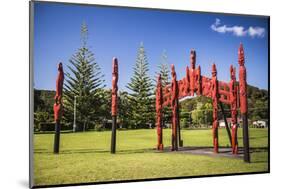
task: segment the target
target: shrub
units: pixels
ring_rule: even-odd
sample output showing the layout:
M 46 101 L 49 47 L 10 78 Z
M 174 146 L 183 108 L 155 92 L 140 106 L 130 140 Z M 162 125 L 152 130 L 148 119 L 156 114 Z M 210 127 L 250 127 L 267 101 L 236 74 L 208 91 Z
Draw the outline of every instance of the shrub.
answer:
M 39 123 L 39 131 L 55 131 L 55 123 L 49 122 L 41 122 L 43 123 Z M 61 124 L 61 130 L 68 130 L 72 129 L 72 128 L 65 124 Z
M 39 125 L 40 123 L 45 122 L 49 122 L 50 118 L 49 113 L 47 112 L 35 112 L 34 115 L 34 130 L 38 130 L 40 126 Z

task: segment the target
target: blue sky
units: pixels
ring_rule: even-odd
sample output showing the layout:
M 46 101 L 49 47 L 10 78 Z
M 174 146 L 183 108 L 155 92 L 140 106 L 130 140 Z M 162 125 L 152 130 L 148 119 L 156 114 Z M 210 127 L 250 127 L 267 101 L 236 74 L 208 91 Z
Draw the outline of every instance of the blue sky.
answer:
M 259 17 L 187 12 L 152 10 L 104 7 L 59 4 L 35 2 L 34 35 L 34 87 L 38 89 L 49 89 L 54 90 L 57 71 L 57 63 L 62 61 L 66 72 L 70 57 L 74 54 L 81 45 L 80 36 L 80 28 L 84 20 L 87 24 L 89 32 L 88 43 L 105 77 L 107 88 L 111 88 L 112 57 L 117 57 L 119 61 L 119 86 L 120 90 L 126 90 L 126 86 L 132 76 L 138 49 L 142 41 L 146 51 L 150 69 L 149 73 L 151 77 L 155 77 L 157 66 L 160 62 L 163 49 L 167 52 L 169 63 L 175 64 L 178 79 L 184 77 L 186 64 L 189 66 L 189 53 L 192 48 L 197 51 L 197 65 L 201 65 L 202 75 L 211 76 L 211 66 L 213 62 L 217 64 L 218 80 L 229 81 L 230 77 L 229 68 L 232 63 L 237 69 L 238 48 L 241 41 L 244 45 L 248 83 L 263 89 L 268 89 L 268 20 L 264 17 Z

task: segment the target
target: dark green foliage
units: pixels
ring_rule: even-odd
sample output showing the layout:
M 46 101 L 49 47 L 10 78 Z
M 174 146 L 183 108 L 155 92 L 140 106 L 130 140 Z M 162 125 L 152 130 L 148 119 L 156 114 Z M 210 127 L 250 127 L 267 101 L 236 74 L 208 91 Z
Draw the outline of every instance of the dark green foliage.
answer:
M 132 108 L 129 99 L 128 92 L 120 91 L 118 95 L 118 121 L 120 125 L 123 128 L 133 128 L 133 122 L 130 116 L 132 115 Z
M 55 91 L 45 90 L 40 90 L 34 89 L 34 131 L 37 131 L 39 128 L 39 124 L 42 122 L 52 122 L 53 120 L 53 107 L 54 101 Z
M 106 104 L 105 100 L 106 96 L 108 97 L 107 93 L 103 88 L 105 87 L 102 73 L 99 66 L 95 60 L 94 55 L 87 46 L 87 27 L 84 23 L 81 30 L 82 45 L 72 57 L 69 61 L 70 65 L 67 66 L 69 71 L 66 72 L 66 76 L 64 84 L 64 105 L 65 111 L 64 115 L 65 121 L 69 123 L 73 123 L 74 109 L 74 98 L 76 95 L 76 103 L 77 101 L 76 110 L 76 121 L 78 130 L 81 130 L 90 127 L 96 123 L 101 121 L 105 118 L 104 111 Z
M 189 120 L 186 116 L 185 118 L 180 119 L 180 127 L 183 128 L 189 128 L 190 127 Z
M 35 111 L 34 116 L 35 123 L 46 122 L 50 120 L 50 116 L 48 112 L 36 112 Z
M 196 109 L 195 109 L 191 112 L 192 122 L 194 124 L 199 126 L 200 127 L 206 127 L 210 125 L 212 125 L 212 103 L 208 102 L 205 103 L 205 104 L 198 102 L 197 105 Z
M 45 122 L 51 122 L 53 121 L 50 116 L 50 113 L 46 111 L 40 112 L 38 111 L 34 113 L 34 131 L 35 131 L 39 130 L 40 126 L 40 123 Z
M 138 51 L 136 63 L 134 69 L 134 74 L 131 78 L 130 84 L 129 82 L 127 86 L 129 90 L 128 98 L 129 98 L 131 108 L 130 117 L 133 124 L 135 128 L 141 128 L 145 127 L 150 124 L 154 124 L 155 120 L 155 110 L 154 106 L 153 92 L 152 88 L 153 88 L 152 82 L 148 74 L 149 70 L 148 63 L 146 55 L 142 42 Z
M 180 103 L 180 114 L 181 122 L 185 122 L 185 125 L 181 125 L 181 127 L 206 127 L 212 124 L 212 100 L 209 98 L 202 96 L 192 98 L 188 99 Z
M 210 103 L 211 101 L 211 99 L 207 97 L 202 96 L 199 96 L 192 98 L 184 100 L 185 101 L 180 102 L 180 108 L 186 112 L 190 112 L 196 109 L 197 107 L 197 103 L 199 102 L 203 104 L 203 105 L 207 103 Z
M 48 131 L 55 131 L 55 123 L 51 122 L 41 122 L 39 125 L 39 131 L 43 131 L 41 132 Z M 60 124 L 61 130 L 72 130 L 72 127 L 68 127 L 70 126 L 64 124 Z
M 261 89 L 261 90 L 256 87 L 255 87 L 248 85 L 247 87 L 248 99 L 249 117 L 249 119 L 253 121 L 263 119 L 268 119 L 269 114 L 268 103 L 268 98 L 269 98 L 267 90 Z
M 53 107 L 54 101 L 55 91 L 47 90 L 40 90 L 34 89 L 34 112 L 48 112 L 49 114 L 53 114 Z

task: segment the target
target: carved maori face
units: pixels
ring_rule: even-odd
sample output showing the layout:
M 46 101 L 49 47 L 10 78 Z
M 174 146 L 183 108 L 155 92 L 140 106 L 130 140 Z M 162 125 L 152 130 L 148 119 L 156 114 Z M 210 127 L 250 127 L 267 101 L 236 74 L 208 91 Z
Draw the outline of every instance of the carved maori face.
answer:
M 244 55 L 244 51 L 242 43 L 241 43 L 239 47 L 238 54 L 238 62 L 240 66 L 244 66 L 244 60 L 245 62 Z
M 192 49 L 190 53 L 190 60 L 191 68 L 194 69 L 195 69 L 196 59 L 196 51 Z
M 216 65 L 214 63 L 212 66 L 212 76 L 214 77 L 218 76 L 217 75 Z

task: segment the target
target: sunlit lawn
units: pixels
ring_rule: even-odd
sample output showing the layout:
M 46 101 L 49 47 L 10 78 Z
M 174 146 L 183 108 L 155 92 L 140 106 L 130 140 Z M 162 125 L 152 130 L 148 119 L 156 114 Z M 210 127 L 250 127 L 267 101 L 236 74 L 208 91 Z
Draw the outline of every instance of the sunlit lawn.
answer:
M 76 133 L 62 133 L 61 137 L 60 154 L 55 156 L 52 152 L 53 148 L 53 134 L 34 134 L 34 167 L 35 185 L 63 184 L 87 182 L 95 182 L 119 180 L 126 180 L 152 178 L 174 177 L 232 173 L 268 171 L 268 159 L 267 150 L 257 151 L 251 154 L 251 158 L 252 164 L 244 163 L 241 158 L 234 158 L 202 155 L 198 155 L 183 153 L 156 153 L 154 149 L 156 145 L 156 131 L 152 129 L 117 131 L 117 153 L 113 155 L 109 153 L 111 135 L 111 131 Z M 184 142 L 184 146 L 212 146 L 212 133 L 209 128 L 208 130 L 182 130 L 182 138 Z M 250 129 L 250 147 L 268 147 L 268 129 Z M 219 134 L 219 140 L 220 146 L 227 146 L 229 143 L 225 129 L 220 129 Z M 170 146 L 171 133 L 170 129 L 164 129 L 164 146 Z M 239 133 L 239 146 L 242 146 L 242 132 L 240 128 Z

